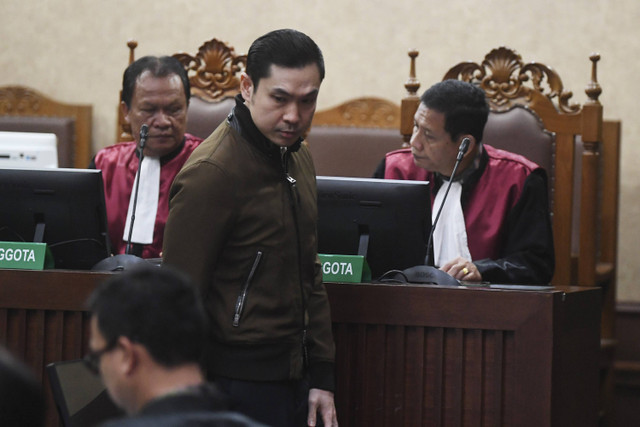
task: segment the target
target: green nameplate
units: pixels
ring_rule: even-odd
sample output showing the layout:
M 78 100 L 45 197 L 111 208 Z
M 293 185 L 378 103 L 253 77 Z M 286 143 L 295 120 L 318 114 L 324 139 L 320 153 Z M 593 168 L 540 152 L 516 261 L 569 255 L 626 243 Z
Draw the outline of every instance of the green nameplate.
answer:
M 19 242 L 8 242 L 0 241 L 0 268 L 11 269 L 40 270 L 50 266 L 50 257 L 47 257 L 47 247 L 46 243 Z
M 319 254 L 322 267 L 323 279 L 324 282 L 334 282 L 361 283 L 371 281 L 371 272 L 365 257 L 358 255 L 339 255 Z

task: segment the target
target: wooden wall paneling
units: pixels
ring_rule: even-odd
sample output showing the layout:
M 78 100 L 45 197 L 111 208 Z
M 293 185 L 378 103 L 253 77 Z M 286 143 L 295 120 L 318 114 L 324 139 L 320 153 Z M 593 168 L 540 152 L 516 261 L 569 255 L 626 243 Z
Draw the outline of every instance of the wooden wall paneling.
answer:
M 334 325 L 333 330 L 334 341 L 336 348 L 341 348 L 340 357 L 336 357 L 336 370 L 343 372 L 350 372 L 357 367 L 353 361 L 353 351 L 357 346 L 349 340 L 350 333 L 347 329 L 354 326 L 350 325 Z M 340 406 L 340 402 L 354 402 L 353 393 L 356 388 L 351 381 L 352 377 L 351 375 L 336 377 L 336 410 L 342 414 L 348 425 L 352 425 L 348 422 L 353 420 L 353 405 L 348 405 Z M 339 394 L 338 390 L 342 391 Z
M 483 386 L 482 390 L 483 398 L 483 412 L 482 416 L 483 424 L 488 426 L 495 425 L 502 425 L 503 415 L 502 411 L 504 390 L 502 386 L 504 382 L 503 372 L 504 354 L 504 340 L 505 334 L 501 331 L 487 331 L 484 335 L 484 344 L 483 353 L 485 362 L 484 367 Z
M 422 386 L 425 380 L 425 348 L 426 344 L 424 327 L 408 327 L 402 328 L 405 336 L 405 354 L 402 392 L 404 415 L 402 422 L 398 425 L 407 425 L 409 420 L 422 420 L 424 408 L 426 407 L 425 397 Z
M 367 402 L 368 410 L 362 411 L 361 418 L 364 423 L 369 426 L 380 426 L 384 419 L 383 415 L 385 410 L 384 399 L 385 359 L 385 329 L 383 325 L 367 325 L 365 328 L 365 347 L 359 358 L 364 362 L 365 358 L 369 359 L 364 365 L 364 373 L 363 396 L 364 402 Z
M 501 373 L 503 390 L 501 395 L 502 401 L 502 405 L 500 408 L 502 420 L 502 425 L 513 425 L 516 419 L 516 415 L 512 405 L 518 404 L 514 399 L 517 388 L 522 386 L 519 384 L 515 384 L 512 378 L 515 378 L 517 371 L 514 360 L 516 356 L 515 345 L 516 340 L 514 331 L 505 332 L 506 338 L 505 342 L 503 364 Z M 536 399 L 536 396 L 531 396 L 532 399 Z
M 464 332 L 464 342 L 463 359 L 464 369 L 463 374 L 464 378 L 463 395 L 463 425 L 468 426 L 481 426 L 482 414 L 482 407 L 484 403 L 484 395 L 482 387 L 483 379 L 483 368 L 485 361 L 483 349 L 484 333 L 478 330 L 469 330 Z M 477 395 L 483 396 L 478 400 Z
M 616 319 L 615 337 L 618 343 L 616 349 L 614 366 L 615 370 L 615 399 L 614 403 L 615 411 L 615 426 L 636 426 L 640 425 L 640 380 L 640 302 L 634 301 L 625 301 L 617 304 L 616 311 Z
M 64 358 L 65 331 L 66 327 L 65 322 L 65 312 L 59 311 L 47 311 L 46 314 L 47 319 L 45 325 L 45 353 L 44 361 L 41 367 L 43 379 L 42 385 L 46 390 L 50 390 L 51 386 L 48 375 L 46 373 L 46 366 L 50 363 L 65 360 L 70 360 Z M 57 409 L 51 393 L 45 393 L 46 403 L 47 418 L 54 425 L 60 425 L 59 419 L 57 423 L 52 420 L 57 420 Z
M 424 396 L 424 412 L 421 424 L 438 426 L 442 425 L 442 420 L 443 414 L 441 410 L 444 403 L 443 391 L 445 386 L 444 379 L 444 328 L 425 328 L 426 336 L 426 347 L 424 352 L 419 355 L 425 360 L 424 392 L 420 393 Z M 408 420 L 407 425 L 416 425 L 416 420 Z
M 581 290 L 590 302 L 574 296 L 573 292 L 519 292 L 403 286 L 327 284 L 335 327 L 352 326 L 336 342 L 338 360 L 344 356 L 343 341 L 357 343 L 356 354 L 368 354 L 367 358 L 360 357 L 359 362 L 371 366 L 343 372 L 339 363 L 337 377 L 350 376 L 349 383 L 367 388 L 357 391 L 356 408 L 365 410 L 345 418 L 339 413 L 342 425 L 377 425 L 374 418 L 398 420 L 400 416 L 392 411 L 403 411 L 402 426 L 421 425 L 502 425 L 531 426 L 564 425 L 556 421 L 570 419 L 576 425 L 597 425 L 597 366 L 599 343 L 599 289 Z M 378 351 L 380 345 L 397 347 L 399 342 L 398 328 L 403 329 L 407 342 L 404 363 L 389 363 L 401 353 L 395 348 Z M 393 396 L 386 396 L 386 402 L 402 398 L 402 404 L 381 407 L 379 389 Z M 336 392 L 338 407 L 348 406 L 343 389 Z M 397 389 L 393 380 L 398 376 L 411 379 Z M 423 332 L 424 344 L 420 345 L 420 328 Z M 375 378 L 358 378 L 358 375 L 371 375 Z M 384 326 L 387 332 L 383 335 L 379 326 Z M 575 369 L 567 369 L 570 362 Z M 357 333 L 349 338 L 350 331 Z M 563 340 L 571 344 L 562 345 Z
M 602 359 L 602 353 L 598 352 L 597 358 L 586 357 L 581 349 L 581 343 L 593 339 L 592 334 L 593 329 L 599 329 L 601 324 L 601 310 L 587 316 L 585 310 L 586 294 L 578 293 L 567 299 L 560 305 L 555 306 L 553 312 L 554 323 L 553 328 L 553 346 L 556 350 L 553 354 L 553 359 L 551 364 L 553 368 L 551 387 L 556 397 L 552 402 L 552 411 L 562 425 L 569 425 L 575 422 L 568 414 L 579 413 L 583 407 L 595 408 L 598 412 L 600 425 L 610 425 L 611 411 L 603 413 L 603 400 L 592 394 L 584 393 L 594 382 L 599 383 L 599 379 Z M 597 303 L 601 306 L 601 293 Z M 597 391 L 603 392 L 600 384 Z M 577 359 L 581 360 L 580 364 L 575 363 Z
M 566 288 L 549 291 L 525 291 L 363 284 L 327 284 L 335 333 L 337 378 L 336 403 L 340 424 L 347 426 L 395 425 L 410 426 L 477 425 L 534 426 L 571 425 L 596 426 L 597 414 L 600 290 L 596 288 Z M 50 272 L 21 272 L 0 270 L 0 335 L 10 348 L 30 364 L 40 363 L 40 369 L 52 358 L 74 359 L 81 356 L 86 347 L 89 323 L 83 314 L 85 298 L 107 274 Z M 46 426 L 58 426 L 57 416 L 50 407 Z
M 462 375 L 463 369 L 462 360 L 463 352 L 462 331 L 457 328 L 445 330 L 444 350 L 445 354 L 444 361 L 444 399 L 442 407 L 444 412 L 443 417 L 444 425 L 461 425 L 462 401 L 463 378 Z
M 41 310 L 28 310 L 26 313 L 26 319 L 27 319 L 25 332 L 26 336 L 25 360 L 35 373 L 37 379 L 42 382 L 43 378 L 44 354 L 44 344 L 43 339 L 45 336 L 45 313 Z
M 0 308 L 0 344 L 6 344 L 7 340 L 8 330 L 8 310 L 5 308 Z
M 402 374 L 405 370 L 404 366 L 406 350 L 405 331 L 403 327 L 399 326 L 390 326 L 386 328 L 385 346 L 384 381 L 384 390 L 383 394 L 385 411 L 382 420 L 382 425 L 386 426 L 395 425 L 403 425 L 402 410 L 405 401 L 403 386 L 405 378 Z M 399 372 L 394 372 L 389 368 L 390 366 L 397 367 Z
M 354 399 L 354 411 L 353 415 L 356 420 L 366 419 L 367 415 L 365 406 L 366 400 L 365 395 L 367 388 L 371 386 L 371 379 L 367 377 L 366 334 L 366 330 L 367 326 L 362 324 L 357 326 L 354 330 L 355 334 L 354 341 L 357 345 L 350 354 L 354 360 L 356 369 L 354 371 L 357 375 L 353 380 L 352 384 L 355 388 Z
M 26 361 L 25 355 L 26 355 L 26 310 L 9 310 L 8 313 L 7 327 L 8 329 L 6 345 L 9 350 L 19 357 L 22 357 Z

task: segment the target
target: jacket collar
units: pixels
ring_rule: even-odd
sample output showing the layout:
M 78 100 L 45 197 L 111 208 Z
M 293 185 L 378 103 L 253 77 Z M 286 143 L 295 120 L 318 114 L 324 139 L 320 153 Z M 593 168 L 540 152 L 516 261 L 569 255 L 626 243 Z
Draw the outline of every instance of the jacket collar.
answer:
M 245 104 L 241 94 L 237 94 L 235 98 L 236 104 L 229 115 L 227 119 L 229 123 L 234 129 L 240 133 L 243 138 L 270 157 L 275 157 L 279 159 L 281 155 L 281 147 L 271 141 L 262 134 L 253 121 L 250 111 Z M 299 150 L 303 139 L 299 138 L 292 146 L 288 147 L 287 151 L 291 152 L 295 152 Z

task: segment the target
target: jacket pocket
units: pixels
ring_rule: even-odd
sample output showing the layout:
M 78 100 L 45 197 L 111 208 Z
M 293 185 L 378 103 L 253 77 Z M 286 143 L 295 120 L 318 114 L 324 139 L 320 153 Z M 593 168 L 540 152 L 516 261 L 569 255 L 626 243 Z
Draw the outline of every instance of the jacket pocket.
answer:
M 235 307 L 235 311 L 233 321 L 233 326 L 238 328 L 240 322 L 246 299 L 249 288 L 262 257 L 263 253 L 262 251 L 258 251 L 256 255 L 248 276 L 245 282 L 237 299 Z

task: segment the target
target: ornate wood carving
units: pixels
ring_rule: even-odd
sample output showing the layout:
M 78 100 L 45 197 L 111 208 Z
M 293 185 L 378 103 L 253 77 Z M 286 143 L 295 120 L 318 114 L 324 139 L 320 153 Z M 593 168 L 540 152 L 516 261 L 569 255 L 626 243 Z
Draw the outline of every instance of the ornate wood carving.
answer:
M 408 53 L 410 60 L 410 71 L 409 76 L 407 80 L 404 85 L 406 89 L 409 96 L 418 96 L 417 92 L 420 87 L 420 83 L 416 76 L 416 71 L 415 60 L 419 53 L 418 49 L 411 49 Z
M 409 76 L 404 85 L 407 92 L 401 101 L 401 115 L 400 132 L 404 141 L 404 145 L 408 146 L 413 129 L 414 121 L 414 114 L 418 107 L 421 99 L 417 93 L 420 87 L 420 83 L 416 76 L 416 68 L 415 61 L 419 53 L 417 49 L 411 49 L 408 53 L 410 60 L 410 71 Z
M 204 43 L 199 49 L 198 53 L 194 56 L 184 53 L 178 53 L 174 55 L 185 67 L 189 75 L 192 95 L 196 96 L 210 102 L 215 102 L 238 93 L 240 89 L 240 79 L 239 74 L 246 68 L 246 55 L 237 55 L 233 47 L 214 38 Z
M 582 106 L 568 102 L 573 95 L 571 91 L 565 91 L 560 76 L 551 68 L 538 62 L 523 63 L 521 56 L 516 51 L 506 47 L 498 47 L 487 54 L 481 64 L 470 62 L 463 62 L 456 65 L 447 72 L 443 79 L 458 79 L 476 84 L 485 91 L 492 110 L 497 111 L 509 110 L 514 104 L 532 104 L 537 96 L 543 95 L 552 103 L 557 110 L 566 113 L 578 113 Z
M 41 114 L 41 108 L 42 102 L 45 98 L 40 94 L 28 88 L 17 86 L 11 86 L 0 88 L 0 114 L 5 115 L 18 115 Z
M 586 103 L 593 104 L 597 104 L 599 103 L 598 99 L 602 91 L 602 89 L 597 80 L 597 63 L 600 59 L 600 55 L 597 53 L 593 53 L 589 56 L 592 63 L 592 71 L 591 80 L 588 85 L 585 91 L 589 99 Z
M 399 106 L 387 100 L 373 97 L 363 97 L 348 101 L 330 109 L 316 112 L 313 122 L 313 126 L 323 125 L 380 128 L 398 129 L 400 122 L 400 110 Z

